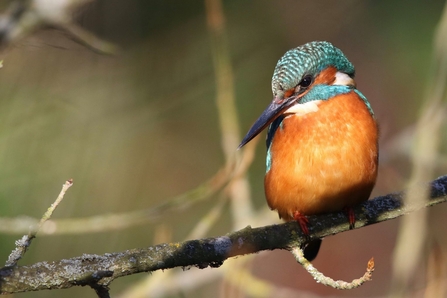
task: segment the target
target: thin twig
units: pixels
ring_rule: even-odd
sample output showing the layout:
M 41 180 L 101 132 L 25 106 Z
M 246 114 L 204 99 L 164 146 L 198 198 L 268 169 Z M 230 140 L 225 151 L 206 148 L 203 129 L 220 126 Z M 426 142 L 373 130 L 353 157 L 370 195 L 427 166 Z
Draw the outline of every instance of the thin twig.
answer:
M 54 211 L 63 199 L 66 192 L 73 184 L 73 180 L 69 179 L 63 184 L 62 189 L 59 195 L 55 201 L 47 210 L 42 217 L 37 227 L 31 228 L 28 234 L 23 236 L 23 237 L 15 242 L 16 247 L 9 256 L 5 266 L 16 266 L 18 261 L 21 259 L 26 252 L 32 241 L 34 239 L 44 223 L 50 219 Z
M 59 195 L 55 201 L 47 210 L 44 214 L 40 221 L 39 225 L 35 231 L 30 231 L 30 236 L 35 237 L 37 233 L 41 228 L 46 221 L 50 219 L 54 211 L 63 199 L 67 190 L 73 185 L 73 181 L 74 180 L 70 179 L 63 184 L 62 189 Z
M 76 41 L 97 53 L 101 54 L 116 55 L 119 51 L 118 47 L 112 43 L 103 40 L 98 37 L 89 31 L 84 29 L 76 24 L 72 23 L 68 23 L 66 24 L 60 24 L 60 27 L 66 31 L 71 34 L 71 35 Z
M 348 290 L 356 288 L 360 286 L 366 282 L 372 280 L 372 274 L 374 270 L 374 260 L 372 257 L 369 261 L 367 265 L 367 269 L 365 273 L 361 278 L 355 279 L 350 282 L 339 280 L 335 280 L 331 278 L 326 276 L 313 266 L 304 256 L 302 249 L 298 247 L 294 247 L 291 251 L 298 263 L 300 263 L 316 281 L 318 283 L 338 289 L 343 290 Z

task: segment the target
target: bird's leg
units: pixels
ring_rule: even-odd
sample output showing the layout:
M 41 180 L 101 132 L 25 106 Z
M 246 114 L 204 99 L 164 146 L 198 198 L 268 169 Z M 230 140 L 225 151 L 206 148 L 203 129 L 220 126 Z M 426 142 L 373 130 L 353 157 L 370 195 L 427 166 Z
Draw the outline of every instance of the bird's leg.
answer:
M 321 245 L 322 239 L 316 239 L 310 240 L 310 237 L 308 227 L 308 220 L 306 216 L 297 211 L 296 210 L 293 214 L 293 217 L 296 222 L 297 221 L 307 241 L 301 246 L 304 256 L 309 262 L 313 260 L 314 260 L 318 253 Z
M 293 216 L 294 220 L 298 222 L 303 233 L 307 236 L 309 236 L 308 224 L 308 220 L 305 215 L 304 215 L 297 211 L 296 210 L 293 214 Z
M 346 212 L 349 222 L 349 228 L 352 229 L 355 227 L 355 215 L 354 211 L 352 207 L 345 207 L 344 210 Z

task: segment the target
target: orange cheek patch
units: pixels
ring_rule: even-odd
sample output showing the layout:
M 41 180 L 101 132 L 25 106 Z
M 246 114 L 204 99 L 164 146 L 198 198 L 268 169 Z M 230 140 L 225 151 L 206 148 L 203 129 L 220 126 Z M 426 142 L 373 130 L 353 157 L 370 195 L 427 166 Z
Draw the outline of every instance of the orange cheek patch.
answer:
M 313 84 L 325 84 L 330 85 L 334 82 L 336 73 L 337 73 L 337 69 L 335 67 L 331 66 L 329 66 L 329 67 L 320 72 L 320 73 L 315 79 Z

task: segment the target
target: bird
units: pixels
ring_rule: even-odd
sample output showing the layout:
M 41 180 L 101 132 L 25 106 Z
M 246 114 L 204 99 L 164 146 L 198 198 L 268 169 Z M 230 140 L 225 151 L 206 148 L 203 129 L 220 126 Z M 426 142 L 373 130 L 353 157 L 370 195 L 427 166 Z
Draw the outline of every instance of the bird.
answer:
M 340 211 L 346 211 L 351 229 L 355 225 L 355 217 L 352 207 L 368 199 L 376 182 L 378 167 L 378 142 L 379 130 L 375 115 L 367 98 L 358 90 L 354 79 L 355 68 L 339 48 L 326 41 L 313 41 L 287 51 L 279 60 L 273 72 L 272 83 L 273 100 L 254 123 L 239 145 L 240 149 L 267 127 L 266 146 L 266 171 L 264 181 L 265 196 L 269 207 L 278 212 L 280 218 L 286 221 L 297 221 L 305 235 L 309 236 L 307 216 Z M 318 255 L 322 239 L 316 239 L 303 246 L 305 258 L 311 261 Z

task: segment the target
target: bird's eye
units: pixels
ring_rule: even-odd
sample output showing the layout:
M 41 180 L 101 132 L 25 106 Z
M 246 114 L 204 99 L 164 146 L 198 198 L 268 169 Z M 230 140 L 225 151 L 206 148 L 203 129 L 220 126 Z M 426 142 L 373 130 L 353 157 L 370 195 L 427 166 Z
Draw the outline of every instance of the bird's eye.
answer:
M 309 87 L 312 82 L 312 78 L 313 79 L 311 75 L 306 75 L 300 82 L 298 85 L 299 85 L 301 90 L 302 89 Z

